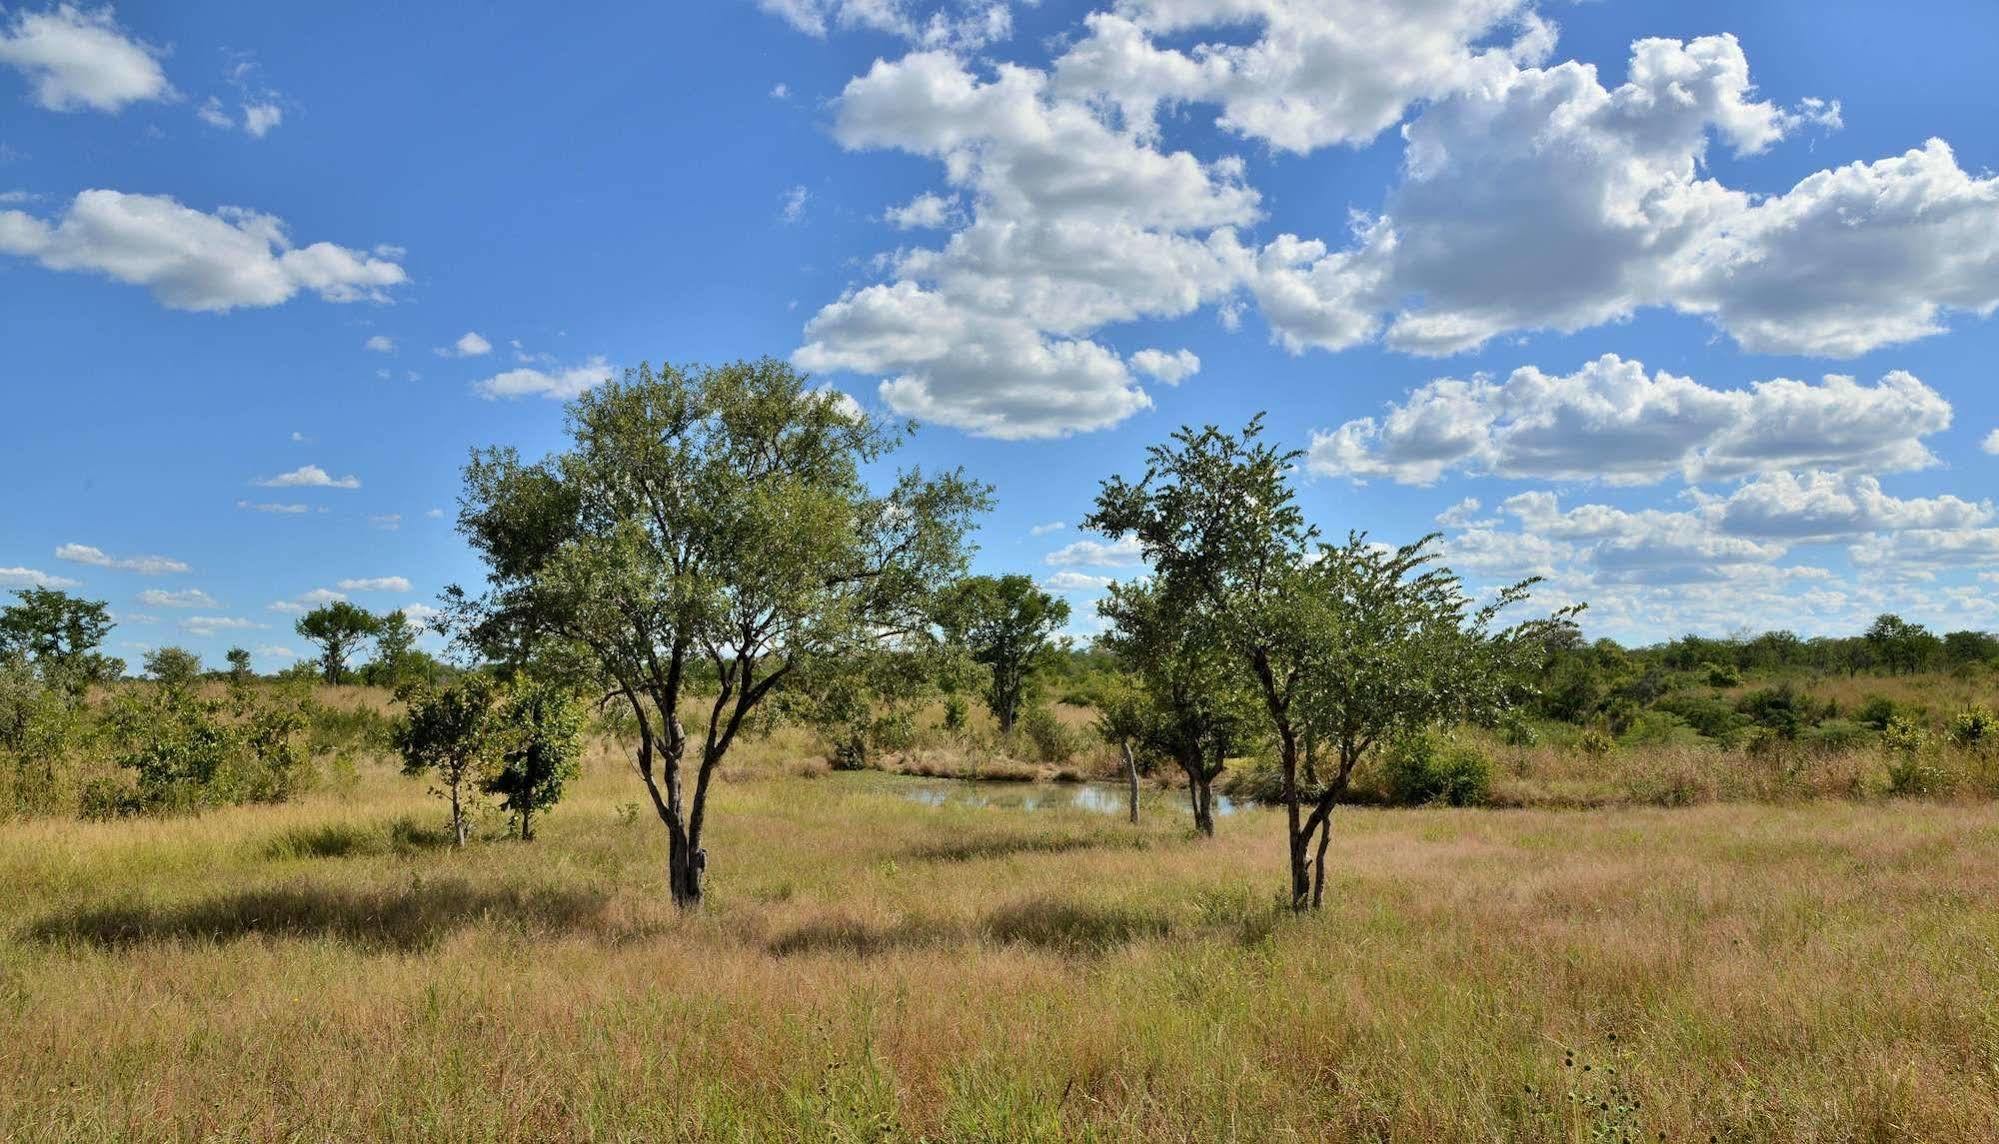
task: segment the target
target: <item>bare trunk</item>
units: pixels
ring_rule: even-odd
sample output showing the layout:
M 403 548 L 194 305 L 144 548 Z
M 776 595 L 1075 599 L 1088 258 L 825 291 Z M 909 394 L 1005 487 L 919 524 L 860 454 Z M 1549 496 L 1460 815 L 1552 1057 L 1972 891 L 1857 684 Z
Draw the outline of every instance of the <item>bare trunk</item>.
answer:
M 462 809 L 459 783 L 454 782 L 449 785 L 449 796 L 454 843 L 455 847 L 463 847 L 467 839 L 467 832 Z
M 1210 779 L 1200 766 L 1182 766 L 1188 778 L 1190 796 L 1195 827 L 1200 834 L 1207 837 L 1213 837 L 1214 833 Z
M 669 856 L 669 881 L 675 906 L 689 910 L 700 905 L 704 894 L 705 851 L 693 844 L 682 831 L 671 831 L 671 842 Z
M 1325 858 L 1332 825 L 1330 814 L 1320 822 L 1314 866 L 1311 906 L 1315 911 L 1322 907 L 1325 867 Z
M 1135 756 L 1130 743 L 1127 739 L 1120 743 L 1124 760 L 1129 800 L 1129 821 L 1135 825 L 1140 821 L 1139 806 L 1139 776 Z

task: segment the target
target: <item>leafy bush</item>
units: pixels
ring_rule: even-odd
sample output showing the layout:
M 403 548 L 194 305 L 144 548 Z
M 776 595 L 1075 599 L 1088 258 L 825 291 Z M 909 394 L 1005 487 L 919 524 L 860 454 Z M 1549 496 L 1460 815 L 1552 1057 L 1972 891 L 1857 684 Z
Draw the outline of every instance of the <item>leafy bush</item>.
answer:
M 1594 759 L 1600 760 L 1609 754 L 1615 745 L 1614 739 L 1603 729 L 1592 727 L 1587 729 L 1577 738 L 1576 747 Z
M 1749 721 L 1725 700 L 1717 697 L 1688 693 L 1666 697 L 1657 706 L 1657 710 L 1677 716 L 1703 736 L 1724 744 L 1731 743 Z
M 1968 750 L 1986 750 L 1999 740 L 1999 720 L 1990 708 L 1981 705 L 1968 708 L 1953 716 L 1946 729 L 1947 738 L 1955 745 Z
M 1787 682 L 1776 687 L 1759 689 L 1742 696 L 1736 703 L 1737 710 L 1758 725 L 1774 732 L 1785 739 L 1795 739 L 1800 732 L 1818 721 L 1816 711 L 1808 698 Z
M 1018 730 L 1031 748 L 1034 760 L 1045 763 L 1060 763 L 1066 761 L 1083 750 L 1082 736 L 1062 722 L 1046 707 L 1029 708 L 1020 720 Z
M 1890 698 L 1883 696 L 1870 696 L 1864 701 L 1856 714 L 1857 721 L 1878 731 L 1886 729 L 1899 713 L 1896 703 Z
M 1742 681 L 1741 673 L 1738 668 L 1731 664 L 1720 664 L 1708 663 L 1702 665 L 1709 685 L 1718 688 L 1732 688 L 1740 685 Z
M 1800 737 L 1800 741 L 1814 750 L 1828 753 L 1856 748 L 1868 742 L 1874 732 L 1862 722 L 1837 719 L 1829 719 L 1805 731 Z
M 1929 748 L 1929 735 L 1919 727 L 1897 716 L 1883 731 L 1881 741 L 1886 760 L 1889 793 L 1895 795 L 1916 796 L 1940 793 L 1946 788 L 1948 777 L 1936 763 Z
M 1628 746 L 1670 745 L 1691 746 L 1698 745 L 1704 737 L 1683 718 L 1671 712 L 1660 710 L 1646 710 L 1636 715 L 1620 738 Z
M 1439 740 L 1435 735 L 1423 734 L 1410 737 L 1391 749 L 1384 760 L 1383 777 L 1392 801 L 1405 805 L 1440 803 L 1456 806 L 1479 805 L 1489 798 L 1491 770 L 1489 761 L 1472 746 Z

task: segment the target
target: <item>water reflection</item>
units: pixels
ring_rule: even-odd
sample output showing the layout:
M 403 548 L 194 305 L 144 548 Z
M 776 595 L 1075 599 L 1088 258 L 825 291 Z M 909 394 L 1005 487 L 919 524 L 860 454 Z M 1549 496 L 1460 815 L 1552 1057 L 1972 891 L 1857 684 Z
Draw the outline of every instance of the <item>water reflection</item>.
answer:
M 1126 788 L 1107 783 L 1024 783 L 894 778 L 892 789 L 911 800 L 930 806 L 957 806 L 1030 812 L 1047 809 L 1068 809 L 1106 815 L 1125 815 L 1129 808 Z M 1148 788 L 1140 793 L 1145 811 L 1175 807 L 1188 809 L 1186 793 Z M 1229 815 L 1239 809 L 1238 803 L 1217 792 L 1213 797 L 1215 815 Z

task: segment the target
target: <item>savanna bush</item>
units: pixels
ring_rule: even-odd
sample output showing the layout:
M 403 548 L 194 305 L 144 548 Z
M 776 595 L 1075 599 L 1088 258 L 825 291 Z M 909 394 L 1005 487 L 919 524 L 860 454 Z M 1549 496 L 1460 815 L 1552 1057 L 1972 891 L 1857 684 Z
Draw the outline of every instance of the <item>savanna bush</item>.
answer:
M 1952 744 L 1963 749 L 1982 752 L 1991 749 L 1999 739 L 1999 719 L 1988 706 L 1977 705 L 1962 710 L 1953 716 L 1946 728 L 1946 735 Z
M 1049 708 L 1037 706 L 1027 710 L 1020 720 L 1019 730 L 1035 761 L 1046 763 L 1066 762 L 1084 749 L 1083 735 L 1064 724 Z
M 1468 744 L 1456 743 L 1428 733 L 1409 737 L 1391 748 L 1383 761 L 1382 775 L 1386 792 L 1394 802 L 1404 805 L 1445 804 L 1455 806 L 1480 805 L 1489 799 L 1491 784 L 1491 764 L 1481 752 Z

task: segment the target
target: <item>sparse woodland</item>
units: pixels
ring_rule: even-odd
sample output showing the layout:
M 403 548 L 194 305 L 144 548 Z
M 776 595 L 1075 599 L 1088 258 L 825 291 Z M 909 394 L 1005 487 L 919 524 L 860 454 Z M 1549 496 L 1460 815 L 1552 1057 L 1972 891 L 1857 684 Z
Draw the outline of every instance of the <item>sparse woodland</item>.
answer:
M 489 576 L 448 591 L 428 654 L 407 618 L 330 604 L 297 621 L 320 654 L 274 677 L 158 648 L 133 673 L 105 654 L 106 606 L 52 589 L 23 590 L 0 614 L 0 876 L 10 902 L 1 947 L 0 1132 L 10 1137 L 814 1139 L 1984 1139 L 1998 1117 L 1999 637 L 1972 630 L 1933 632 L 1892 615 L 1838 638 L 1762 632 L 1631 647 L 1586 638 L 1588 611 L 1538 600 L 1535 582 L 1476 592 L 1443 566 L 1430 539 L 1352 537 L 1296 507 L 1292 455 L 1268 426 L 1188 428 L 1156 447 L 1145 471 L 1107 476 L 1088 527 L 1139 543 L 1148 569 L 1108 592 L 1097 640 L 1067 639 L 1068 605 L 1023 575 L 971 575 L 975 526 L 991 492 L 961 472 L 892 471 L 898 435 L 770 360 L 632 372 L 573 403 L 568 448 L 542 459 L 482 450 L 467 465 L 460 523 Z

